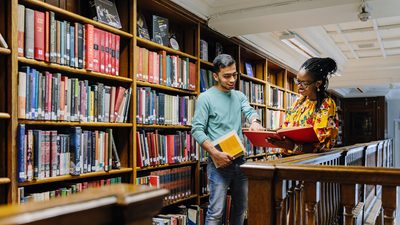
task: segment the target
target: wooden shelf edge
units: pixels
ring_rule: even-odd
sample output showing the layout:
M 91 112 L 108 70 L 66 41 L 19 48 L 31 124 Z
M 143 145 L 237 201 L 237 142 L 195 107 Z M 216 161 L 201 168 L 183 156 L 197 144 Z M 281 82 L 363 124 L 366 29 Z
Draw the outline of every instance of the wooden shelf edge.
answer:
M 137 85 L 147 87 L 151 87 L 157 89 L 169 91 L 191 95 L 196 95 L 196 92 L 194 91 L 185 90 L 177 88 L 167 86 L 158 84 L 154 84 L 143 81 L 138 81 L 137 79 L 136 83 Z
M 213 67 L 215 65 L 213 63 L 202 59 L 200 59 L 200 63 Z
M 210 196 L 210 194 L 203 194 L 205 195 L 201 195 L 200 198 L 203 199 L 201 198 L 206 198 Z
M 280 111 L 286 111 L 286 109 L 273 107 L 268 106 L 267 108 L 271 110 Z
M 266 84 L 267 82 L 263 80 L 253 77 L 249 76 L 245 74 L 243 74 L 241 73 L 240 77 L 243 78 L 245 78 L 245 80 L 248 80 L 262 84 Z
M 63 65 L 41 61 L 38 61 L 34 59 L 30 59 L 23 57 L 18 57 L 18 61 L 32 66 L 37 66 L 43 68 L 47 68 L 65 72 L 70 73 L 84 75 L 91 77 L 99 78 L 117 81 L 131 83 L 133 82 L 133 79 L 124 77 L 111 75 L 95 72 L 89 71 L 85 69 L 79 69 Z
M 285 91 L 291 94 L 300 95 L 299 93 L 289 90 L 287 90 Z
M 59 14 L 69 17 L 76 21 L 83 23 L 91 24 L 106 31 L 108 31 L 126 38 L 133 38 L 133 35 L 127 32 L 123 31 L 120 30 L 109 25 L 98 22 L 88 18 L 71 12 L 52 5 L 41 1 L 35 0 L 22 0 L 22 2 L 28 5 L 39 7 L 56 13 Z
M 285 91 L 287 90 L 282 87 L 274 84 L 268 83 L 271 87 L 276 88 L 283 91 Z
M 176 167 L 180 167 L 192 165 L 197 164 L 197 161 L 188 161 L 190 162 L 185 162 L 173 164 L 168 164 L 156 166 L 152 166 L 143 168 L 137 168 L 136 170 L 137 172 L 146 171 L 158 170 L 163 169 L 167 169 Z
M 249 103 L 250 105 L 260 107 L 266 108 L 266 105 L 265 104 L 255 103 Z
M 9 113 L 1 112 L 0 113 L 0 119 L 7 119 L 11 118 L 11 117 Z
M 5 177 L 0 177 L 0 184 L 7 184 L 11 183 L 11 180 L 9 178 Z
M 185 198 L 174 201 L 173 202 L 169 202 L 163 205 L 163 207 L 165 207 L 173 205 L 186 201 L 196 198 L 197 198 L 198 195 L 197 194 L 193 194 Z
M 18 122 L 22 124 L 31 125 L 51 126 L 72 126 L 91 127 L 133 127 L 133 123 L 116 123 L 96 122 L 78 122 L 58 121 L 41 121 L 31 120 L 19 119 Z
M 66 175 L 48 178 L 40 180 L 31 181 L 20 183 L 17 185 L 21 187 L 28 186 L 38 185 L 51 183 L 68 181 L 73 180 L 89 178 L 94 177 L 106 176 L 115 175 L 132 172 L 134 170 L 131 168 L 122 168 L 120 169 L 112 170 L 108 172 L 94 172 L 82 174 L 78 176 Z
M 11 50 L 7 48 L 0 47 L 0 54 L 4 55 L 8 55 L 11 54 Z
M 262 154 L 254 155 L 247 156 L 244 158 L 248 159 L 252 159 L 255 158 L 264 157 L 268 154 L 265 153 L 260 153 Z
M 194 56 L 177 50 L 175 50 L 169 47 L 161 45 L 152 41 L 143 38 L 137 37 L 137 43 L 142 45 L 145 46 L 149 46 L 153 48 L 158 48 L 156 49 L 164 50 L 169 53 L 171 54 L 178 55 L 184 57 L 189 58 L 193 60 L 197 60 L 197 57 Z
M 191 125 L 158 125 L 142 124 L 137 124 L 137 128 L 147 128 L 164 129 L 191 129 Z

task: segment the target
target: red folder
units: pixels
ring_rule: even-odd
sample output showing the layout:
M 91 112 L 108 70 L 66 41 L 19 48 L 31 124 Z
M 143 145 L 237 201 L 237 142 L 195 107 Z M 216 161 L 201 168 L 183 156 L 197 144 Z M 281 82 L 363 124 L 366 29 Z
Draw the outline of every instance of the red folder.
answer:
M 243 131 L 244 135 L 248 138 L 253 145 L 259 147 L 277 147 L 267 141 L 267 138 L 272 138 L 276 139 L 281 140 L 284 136 L 289 139 L 296 143 L 312 143 L 319 142 L 319 140 L 313 128 L 314 127 L 292 127 L 288 128 L 283 128 L 276 131 Z

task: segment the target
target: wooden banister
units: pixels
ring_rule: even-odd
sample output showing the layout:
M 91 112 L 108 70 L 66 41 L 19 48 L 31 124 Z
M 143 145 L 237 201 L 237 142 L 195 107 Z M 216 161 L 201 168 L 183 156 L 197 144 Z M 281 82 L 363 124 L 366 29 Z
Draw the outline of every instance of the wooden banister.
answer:
M 133 225 L 146 224 L 151 224 L 151 218 L 161 209 L 164 196 L 169 192 L 163 189 L 154 189 L 143 186 L 123 184 L 116 184 L 114 185 L 89 189 L 83 192 L 63 198 L 52 199 L 43 203 L 37 202 L 28 203 L 21 205 L 10 205 L 0 207 L 0 224 L 4 225 L 19 224 L 42 224 L 47 225 L 54 224 L 72 224 L 76 225 L 85 224 L 97 225 L 114 224 L 129 224 Z
M 380 222 L 387 224 L 394 224 L 396 194 L 395 187 L 400 186 L 400 180 L 396 179 L 400 176 L 400 169 L 386 168 L 391 165 L 390 157 L 393 151 L 390 140 L 382 140 L 338 148 L 326 153 L 301 155 L 268 162 L 249 162 L 242 165 L 242 169 L 249 179 L 249 196 L 248 225 L 268 224 L 288 224 L 292 225 L 307 224 L 319 224 L 323 225 L 340 224 L 339 219 L 343 218 L 343 224 L 361 224 L 366 220 Z

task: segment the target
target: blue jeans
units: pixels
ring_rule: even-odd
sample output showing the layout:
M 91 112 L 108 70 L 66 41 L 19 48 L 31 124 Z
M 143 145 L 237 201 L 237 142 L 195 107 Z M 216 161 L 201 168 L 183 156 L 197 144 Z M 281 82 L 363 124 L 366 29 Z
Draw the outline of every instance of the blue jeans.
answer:
M 231 207 L 230 225 L 243 225 L 245 213 L 247 208 L 248 196 L 248 179 L 242 172 L 238 163 L 234 163 L 225 168 L 216 169 L 211 159 L 208 160 L 207 170 L 209 182 L 210 195 L 209 200 L 209 205 L 205 221 L 205 225 L 220 225 L 225 211 L 225 207 L 227 191 L 229 186 L 232 198 Z

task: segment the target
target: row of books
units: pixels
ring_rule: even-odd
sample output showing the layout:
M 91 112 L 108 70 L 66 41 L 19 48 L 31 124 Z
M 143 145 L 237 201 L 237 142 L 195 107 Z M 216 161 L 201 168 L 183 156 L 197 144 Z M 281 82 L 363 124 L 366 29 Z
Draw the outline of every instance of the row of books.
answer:
M 267 115 L 266 128 L 269 129 L 278 129 L 283 123 L 285 119 L 285 112 L 281 111 L 271 110 L 267 110 Z
M 291 93 L 289 93 L 285 96 L 287 96 L 287 104 L 288 108 L 295 102 L 298 97 L 298 95 Z
M 70 78 L 59 73 L 51 73 L 47 71 L 42 72 L 28 66 L 25 66 L 20 68 L 18 87 L 18 118 L 22 119 L 41 120 L 83 121 L 84 122 L 126 122 L 128 114 L 131 94 L 131 88 L 127 89 L 123 87 L 107 86 L 102 83 L 90 84 L 88 80 L 82 80 L 75 78 Z
M 25 124 L 18 124 L 18 137 L 17 141 L 18 149 L 18 181 L 20 182 L 45 179 L 46 178 L 71 174 L 72 175 L 79 175 L 83 173 L 87 173 L 99 171 L 110 171 L 115 164 L 116 166 L 119 160 L 115 146 L 112 133 L 112 128 L 105 131 L 93 130 L 82 130 L 81 127 L 73 127 L 64 133 L 60 133 L 56 130 L 38 130 L 26 129 Z
M 152 224 L 155 225 L 187 225 L 188 223 L 187 215 L 181 214 L 160 214 L 153 218 L 152 219 Z
M 25 187 L 18 187 L 18 204 L 23 204 L 29 202 L 34 202 L 45 201 L 50 199 L 64 197 L 77 193 L 81 192 L 84 190 L 91 188 L 109 185 L 121 183 L 122 180 L 121 177 L 116 177 L 112 178 L 92 181 L 87 181 L 80 183 L 73 184 L 53 190 L 37 193 L 26 193 Z
M 157 130 L 154 132 L 136 132 L 137 154 L 137 166 L 139 167 L 156 166 L 168 164 L 172 164 L 192 161 L 196 160 L 197 156 L 195 146 L 195 142 L 189 131 L 176 131 L 176 134 L 159 134 Z
M 171 191 L 164 199 L 166 204 L 182 199 L 189 197 L 192 193 L 192 181 L 191 177 L 192 173 L 192 169 L 189 165 L 184 167 L 174 168 L 170 169 L 160 170 L 151 172 L 149 176 L 145 177 L 140 177 L 136 179 L 137 184 L 149 185 L 153 187 L 167 189 Z
M 214 41 L 210 43 L 203 39 L 201 39 L 200 42 L 200 59 L 207 61 L 211 60 L 212 62 L 213 58 L 209 58 L 213 56 L 208 53 L 214 53 L 216 57 L 217 56 L 223 53 L 223 46 L 218 42 L 214 42 Z M 211 51 L 212 47 L 215 51 L 213 52 Z
M 199 174 L 200 172 L 200 195 L 204 195 L 209 194 L 209 183 L 208 178 L 207 167 L 205 166 L 201 166 L 200 169 Z
M 18 56 L 24 56 L 28 58 L 82 69 L 119 76 L 120 41 L 120 37 L 112 33 L 96 28 L 90 24 L 82 24 L 74 22 L 56 20 L 56 16 L 54 12 L 50 11 L 43 12 L 27 8 L 23 5 L 18 5 Z
M 203 92 L 210 88 L 215 84 L 215 80 L 214 80 L 212 71 L 204 69 L 200 69 L 200 92 Z
M 259 117 L 262 122 L 262 124 L 264 124 L 265 118 L 265 108 L 256 106 L 254 108 L 259 116 Z M 241 117 L 242 123 L 242 127 L 245 128 L 249 128 L 251 124 L 250 125 L 250 121 L 247 121 L 246 117 L 242 114 Z
M 283 109 L 284 107 L 284 91 L 283 91 L 279 89 L 274 87 L 270 87 L 269 90 L 269 107 L 273 107 Z
M 154 90 L 149 87 L 138 87 L 136 92 L 137 106 L 137 110 L 136 119 L 137 123 L 142 124 L 157 124 L 180 125 L 192 125 L 192 118 L 194 114 L 195 101 L 195 97 L 189 96 L 170 95 Z
M 166 51 L 153 52 L 145 48 L 135 46 L 135 72 L 137 80 L 157 84 L 184 89 L 191 90 L 195 90 L 196 82 L 196 65 L 187 58 L 181 58 L 175 55 L 167 55 Z
M 251 82 L 243 80 L 240 80 L 240 91 L 242 91 L 248 98 L 250 103 L 264 104 L 265 103 L 264 98 L 264 85 L 258 84 Z

